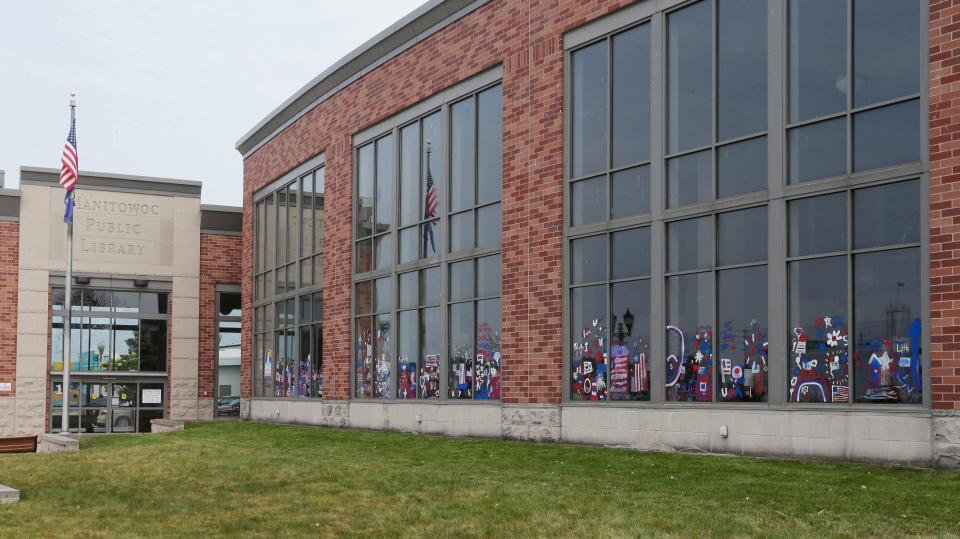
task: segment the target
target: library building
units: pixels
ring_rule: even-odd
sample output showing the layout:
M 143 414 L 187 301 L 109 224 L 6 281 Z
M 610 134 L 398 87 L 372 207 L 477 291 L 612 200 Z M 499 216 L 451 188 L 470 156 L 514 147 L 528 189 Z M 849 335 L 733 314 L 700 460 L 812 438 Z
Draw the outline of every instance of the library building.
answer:
M 243 209 L 201 206 L 198 183 L 91 173 L 79 183 L 71 358 L 63 358 L 63 201 L 53 171 L 23 167 L 19 192 L 0 191 L 0 301 L 18 308 L 0 309 L 0 432 L 59 431 L 60 365 L 72 361 L 70 427 L 85 431 L 142 431 L 150 418 L 189 419 L 233 415 L 259 421 L 635 448 L 960 467 L 960 187 L 960 39 L 957 0 L 599 0 L 591 2 L 531 2 L 520 0 L 430 0 L 323 71 L 279 105 L 235 144 L 243 159 Z
M 74 214 L 73 270 L 69 357 L 65 357 L 65 312 L 66 227 L 64 223 L 64 189 L 59 185 L 60 169 L 21 167 L 19 189 L 0 189 L 0 437 L 62 431 L 64 398 L 68 398 L 68 430 L 83 433 L 118 433 L 151 432 L 151 419 L 172 418 L 198 419 L 240 414 L 241 379 L 240 356 L 241 306 L 239 257 L 242 208 L 200 205 L 200 182 L 80 171 Z M 69 388 L 63 388 L 63 369 L 69 361 Z

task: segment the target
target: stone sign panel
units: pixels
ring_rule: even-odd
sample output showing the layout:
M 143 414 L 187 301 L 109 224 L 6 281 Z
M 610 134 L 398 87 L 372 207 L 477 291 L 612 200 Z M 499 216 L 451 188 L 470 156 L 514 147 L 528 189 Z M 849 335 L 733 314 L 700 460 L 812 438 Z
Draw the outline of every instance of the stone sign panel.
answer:
M 76 194 L 76 204 L 74 212 L 74 259 L 79 262 L 116 263 L 152 266 L 167 266 L 171 264 L 173 249 L 173 226 L 174 212 L 172 198 L 128 193 L 83 190 L 79 189 Z M 63 192 L 51 189 L 51 220 L 63 216 Z M 63 260 L 65 251 L 64 237 L 60 234 L 51 234 L 51 258 Z

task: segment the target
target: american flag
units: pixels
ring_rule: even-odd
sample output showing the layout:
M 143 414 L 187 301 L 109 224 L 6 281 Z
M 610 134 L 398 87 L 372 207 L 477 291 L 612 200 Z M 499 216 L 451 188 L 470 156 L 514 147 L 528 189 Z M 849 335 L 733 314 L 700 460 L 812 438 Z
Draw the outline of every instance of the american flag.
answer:
M 427 142 L 426 155 L 427 153 L 426 166 L 426 186 L 424 218 L 429 221 L 424 226 L 423 239 L 424 249 L 424 255 L 428 254 L 427 247 L 429 241 L 430 250 L 436 255 L 436 250 L 433 229 L 433 224 L 437 217 L 438 203 L 438 195 L 436 186 L 432 177 L 430 166 L 430 156 L 431 150 L 429 141 Z
M 78 178 L 78 158 L 75 119 L 71 119 L 71 125 L 63 151 L 61 172 L 60 177 L 60 183 L 68 192 L 74 188 Z

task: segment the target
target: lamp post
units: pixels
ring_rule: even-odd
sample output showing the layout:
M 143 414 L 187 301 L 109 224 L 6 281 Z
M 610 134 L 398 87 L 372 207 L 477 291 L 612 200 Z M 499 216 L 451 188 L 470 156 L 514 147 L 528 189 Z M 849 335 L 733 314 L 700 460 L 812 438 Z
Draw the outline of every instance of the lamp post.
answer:
M 616 329 L 613 334 L 618 340 L 621 345 L 623 345 L 625 337 L 632 335 L 632 329 L 634 322 L 634 317 L 628 307 L 622 317 L 622 321 L 618 321 L 618 317 L 613 314 L 613 324 Z M 624 325 L 626 330 L 624 332 Z

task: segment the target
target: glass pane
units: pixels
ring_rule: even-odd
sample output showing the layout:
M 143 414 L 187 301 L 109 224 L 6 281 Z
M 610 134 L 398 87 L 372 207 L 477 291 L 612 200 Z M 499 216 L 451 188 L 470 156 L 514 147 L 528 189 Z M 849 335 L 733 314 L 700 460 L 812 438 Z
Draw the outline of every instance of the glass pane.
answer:
M 313 212 L 314 234 L 313 232 L 314 242 L 314 247 L 313 252 L 319 252 L 323 250 L 324 242 L 324 232 L 325 228 L 324 221 L 324 199 L 325 177 L 325 168 L 319 168 L 315 174 L 315 187 Z
M 762 261 L 767 259 L 768 233 L 767 206 L 762 206 L 738 211 L 723 213 L 718 216 L 718 265 L 728 265 Z
M 650 374 L 649 370 L 650 314 L 650 280 L 638 281 L 616 283 L 611 286 L 611 336 L 614 340 L 611 346 L 608 393 L 611 400 L 650 400 L 649 387 Z
M 475 103 L 472 97 L 453 104 L 450 108 L 451 112 L 451 137 L 450 160 L 451 173 L 450 184 L 450 206 L 451 212 L 473 207 L 475 198 L 475 153 L 476 149 L 475 126 Z
M 274 346 L 272 334 L 266 334 L 262 359 L 262 374 L 261 395 L 267 397 L 274 396 L 274 386 L 276 363 L 276 355 L 274 351 Z
M 143 408 L 162 408 L 164 405 L 164 386 L 160 383 L 141 383 L 139 387 L 140 393 L 140 406 Z
M 52 298 L 51 302 L 53 310 L 65 310 L 65 288 L 52 288 Z
M 323 319 L 323 308 L 322 293 L 314 293 L 312 297 L 313 299 L 313 304 L 312 313 L 314 322 L 321 322 Z
M 300 296 L 300 306 L 298 324 L 302 325 L 311 322 L 311 309 L 312 305 L 311 296 L 307 295 L 308 296 Z
M 389 230 L 394 219 L 394 209 L 395 197 L 394 193 L 395 175 L 395 166 L 394 146 L 392 134 L 376 140 L 376 193 L 375 216 L 375 233 L 381 233 Z
M 442 350 L 442 334 L 440 326 L 440 307 L 433 307 L 421 310 L 421 321 L 419 339 L 421 346 L 420 355 L 422 362 L 419 378 L 419 398 L 440 398 L 440 354 Z
M 359 398 L 371 398 L 373 394 L 373 345 L 373 322 L 372 317 L 367 316 L 356 319 L 355 384 L 355 396 Z
M 646 161 L 650 159 L 650 25 L 645 24 L 615 35 L 612 40 L 613 69 L 612 106 L 612 142 L 613 166 L 617 167 L 636 162 Z
M 300 182 L 301 198 L 302 198 L 299 224 L 300 244 L 300 250 L 301 256 L 313 253 L 313 247 L 314 213 L 312 209 L 313 200 L 314 200 L 313 188 L 314 174 L 309 174 L 301 178 Z
M 286 269 L 284 266 L 283 268 L 279 268 L 276 272 L 277 279 L 276 284 L 276 293 L 281 294 L 285 292 L 287 283 L 286 273 Z
M 119 320 L 114 320 L 114 355 L 110 363 L 110 370 L 117 371 L 126 371 L 149 370 L 140 367 L 139 362 L 141 352 L 140 347 L 140 338 L 137 320 Z M 106 345 L 102 339 L 95 344 L 98 350 L 101 344 Z M 94 355 L 91 349 L 90 353 L 91 359 Z M 106 370 L 105 366 L 100 370 Z
M 298 182 L 294 182 L 288 186 L 288 191 L 287 202 L 288 206 L 287 211 L 287 231 L 288 237 L 286 245 L 286 261 L 289 262 L 297 259 L 298 255 L 298 244 L 299 246 L 298 230 L 297 215 L 299 199 L 298 188 Z
M 358 225 L 357 237 L 362 238 L 372 235 L 373 231 L 374 181 L 374 144 L 367 144 L 359 149 L 357 153 L 358 195 L 358 204 L 356 217 Z
M 667 245 L 668 263 L 667 268 L 669 272 L 690 270 L 713 267 L 713 245 L 714 241 L 713 220 L 711 216 L 697 218 L 667 223 Z
M 918 181 L 914 180 L 873 187 L 854 191 L 854 247 L 858 249 L 915 242 L 920 242 L 920 232 L 921 200 Z
M 789 398 L 790 402 L 849 402 L 848 375 L 847 278 L 847 257 L 840 256 L 829 258 L 791 262 L 788 267 L 790 286 L 789 302 L 790 306 L 791 349 Z
M 921 255 L 918 248 L 899 250 L 861 254 L 854 256 L 854 317 L 856 336 L 854 345 L 855 363 L 855 387 L 857 402 L 895 403 L 899 402 L 922 403 L 921 352 L 922 340 L 920 272 Z
M 422 246 L 420 258 L 427 258 L 437 256 L 438 253 L 437 249 L 440 239 L 439 219 L 434 221 L 425 223 L 420 226 L 420 239 Z
M 494 204 L 477 209 L 477 247 L 495 244 L 501 242 L 501 231 L 502 227 L 501 218 L 501 208 L 500 204 Z
M 58 316 L 53 316 L 51 320 L 51 338 L 50 343 L 51 365 L 51 372 L 59 372 L 63 370 L 64 336 L 63 325 L 64 327 L 64 317 Z
M 668 117 L 668 154 L 709 144 L 713 140 L 712 131 L 712 43 L 713 39 L 712 24 L 712 4 L 708 1 L 702 1 L 671 13 L 667 17 L 668 51 L 667 81 Z
M 167 363 L 167 320 L 141 320 L 140 325 L 140 371 L 162 372 L 166 371 Z
M 921 72 L 921 3 L 908 1 L 866 2 L 862 0 L 854 0 L 853 34 L 854 38 L 853 50 L 854 82 L 854 106 L 858 107 L 907 95 L 919 93 Z
M 92 319 L 84 319 L 84 328 L 81 349 L 81 370 L 102 371 L 111 369 L 111 358 L 114 358 L 114 363 L 119 363 L 112 354 L 110 333 L 111 319 L 90 318 Z M 137 370 L 135 359 L 131 365 L 122 363 L 113 365 L 113 370 Z M 132 324 L 133 330 L 136 331 L 136 321 L 120 321 L 120 327 L 114 327 L 120 332 L 127 326 Z
M 275 265 L 275 251 L 276 247 L 275 232 L 275 221 L 276 217 L 273 196 L 271 195 L 265 199 L 264 234 L 264 243 L 265 253 L 264 260 L 265 262 L 264 269 L 272 269 Z M 272 287 L 268 287 L 268 290 L 272 290 Z
M 477 297 L 499 296 L 501 292 L 501 255 L 495 255 L 477 259 Z
M 420 218 L 420 169 L 420 122 L 414 122 L 400 130 L 401 151 L 400 156 L 400 225 L 408 225 L 418 222 Z
M 474 298 L 474 262 L 473 259 L 454 263 L 449 266 L 450 270 L 449 297 L 450 300 L 460 300 Z
M 324 281 L 323 280 L 323 266 L 322 255 L 318 255 L 313 257 L 313 281 L 314 285 L 323 285 Z
M 117 312 L 139 312 L 139 294 L 136 292 L 127 292 L 115 291 L 112 293 L 113 309 Z
M 405 263 L 417 260 L 419 256 L 419 242 L 418 227 L 413 226 L 400 231 L 399 236 L 399 263 Z
M 477 301 L 476 353 L 473 367 L 474 377 L 473 398 L 479 400 L 499 399 L 501 386 L 500 382 L 501 364 L 501 315 L 499 298 Z
M 607 280 L 607 235 L 598 235 L 574 240 L 571 243 L 571 283 L 575 284 Z
M 572 177 L 579 177 L 607 169 L 607 121 L 608 93 L 607 79 L 608 75 L 607 44 L 605 40 L 576 51 L 572 55 L 571 75 L 572 79 L 571 128 L 571 155 Z
M 571 392 L 573 400 L 607 400 L 607 364 L 605 360 L 608 354 L 607 325 L 607 285 L 576 288 L 571 291 L 571 327 L 572 335 Z
M 236 293 L 223 292 L 219 294 L 219 314 L 223 316 L 241 316 L 241 293 Z
M 713 176 L 712 153 L 709 149 L 673 159 L 667 160 L 667 204 L 669 208 L 674 208 L 711 200 L 713 196 Z
M 768 366 L 767 323 L 767 266 L 760 266 L 727 270 L 718 273 L 718 319 L 720 330 L 719 338 L 718 401 L 737 401 L 766 402 L 768 386 L 767 373 Z
M 310 398 L 314 397 L 314 363 L 312 355 L 311 342 L 311 332 L 309 326 L 301 326 L 298 331 L 299 347 L 299 360 L 297 382 L 297 394 L 298 398 Z M 223 379 L 218 371 L 218 387 L 224 387 Z M 228 415 L 233 413 L 230 409 L 224 410 Z
M 723 198 L 748 193 L 767 190 L 767 140 L 765 136 L 725 146 L 718 148 L 717 164 L 718 170 L 718 198 Z
M 272 270 L 264 273 L 264 280 L 265 296 L 271 296 L 275 295 L 274 284 L 274 273 Z
M 820 253 L 837 252 L 847 249 L 847 206 L 845 192 L 789 201 L 789 256 L 800 256 Z
M 473 211 L 467 211 L 462 213 L 450 216 L 450 252 L 455 252 L 472 249 L 475 245 L 474 234 Z
M 398 316 L 398 365 L 397 388 L 397 399 L 413 399 L 417 397 L 418 374 L 419 368 L 418 360 L 419 354 L 419 341 L 418 314 L 416 310 L 401 311 Z
M 384 399 L 392 398 L 393 383 L 392 374 L 393 361 L 390 342 L 391 336 L 391 320 L 390 315 L 382 315 L 374 317 L 374 325 L 376 332 L 374 343 L 374 364 L 373 389 L 375 398 Z
M 724 0 L 718 3 L 718 42 L 717 46 L 718 96 L 718 140 L 726 140 L 767 130 L 767 3 L 754 0 Z
M 356 314 L 368 314 L 372 312 L 373 308 L 373 300 L 372 281 L 366 281 L 355 284 L 356 294 L 355 302 Z
M 440 272 L 439 267 L 433 267 L 420 271 L 420 305 L 423 306 L 440 304 Z
M 361 241 L 356 244 L 357 254 L 357 273 L 363 273 L 371 270 L 373 263 L 372 240 L 371 239 Z
M 415 271 L 399 275 L 399 307 L 402 308 L 416 307 L 418 304 L 418 273 Z
M 666 397 L 668 401 L 712 401 L 713 358 L 712 329 L 713 309 L 713 273 L 698 273 L 667 278 L 667 356 L 665 360 L 666 378 Z
M 387 277 L 374 280 L 374 312 L 383 312 L 392 309 L 393 305 L 393 301 L 392 278 Z
M 283 188 L 277 194 L 277 205 L 278 215 L 277 220 L 278 226 L 276 239 L 277 243 L 277 265 L 284 265 L 289 258 L 287 250 L 288 244 L 288 217 L 287 194 L 287 189 Z
M 847 164 L 846 118 L 839 118 L 793 129 L 788 132 L 789 146 L 789 182 L 793 184 L 825 178 L 845 175 Z
M 612 263 L 611 278 L 616 279 L 638 276 L 648 276 L 650 272 L 650 227 L 627 230 L 613 233 L 611 237 Z
M 84 310 L 103 312 L 111 311 L 111 291 L 99 290 L 83 289 L 83 298 L 82 296 Z
M 450 398 L 459 399 L 471 399 L 473 394 L 473 365 L 474 323 L 473 302 L 468 302 L 450 305 L 449 330 L 449 378 Z
M 301 286 L 305 287 L 312 286 L 313 282 L 312 283 L 313 277 L 312 258 L 308 258 L 299 264 L 300 272 L 300 278 Z
M 814 2 L 807 0 L 791 0 L 789 7 L 789 99 L 790 121 L 795 122 L 846 110 L 847 79 L 846 74 L 847 52 L 847 0 L 825 0 Z
M 920 161 L 920 125 L 921 117 L 919 99 L 871 110 L 854 115 L 853 120 L 854 171 L 861 171 L 904 163 Z
M 642 166 L 635 168 L 617 172 L 612 175 L 612 191 L 610 199 L 611 211 L 610 218 L 615 219 L 635 215 L 650 213 L 650 166 Z
M 375 269 L 382 269 L 392 266 L 394 258 L 392 237 L 389 233 L 384 235 L 375 237 L 373 241 L 374 253 Z
M 572 225 L 576 226 L 603 221 L 607 219 L 607 181 L 605 175 L 585 180 L 578 181 L 572 184 L 571 207 Z
M 478 205 L 500 200 L 501 196 L 502 170 L 502 86 L 498 85 L 480 93 L 478 97 L 478 139 L 477 143 L 478 161 Z
M 262 200 L 255 204 L 255 243 L 255 272 L 259 273 L 263 271 L 264 265 L 263 251 L 264 247 L 264 204 Z

